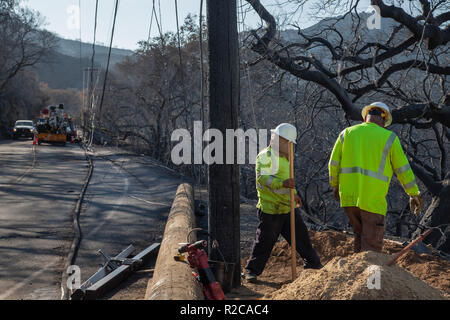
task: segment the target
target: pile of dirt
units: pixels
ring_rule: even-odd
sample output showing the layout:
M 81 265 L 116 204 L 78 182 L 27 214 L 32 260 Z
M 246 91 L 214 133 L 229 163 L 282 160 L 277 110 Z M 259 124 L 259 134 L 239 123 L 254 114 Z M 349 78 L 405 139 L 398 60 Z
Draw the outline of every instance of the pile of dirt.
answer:
M 294 282 L 286 285 L 271 294 L 266 295 L 264 299 L 285 300 L 335 300 L 374 300 L 393 299 L 397 300 L 410 299 L 429 300 L 446 299 L 441 292 L 414 276 L 404 269 L 395 265 L 389 267 L 385 265 L 393 258 L 388 254 L 367 251 L 344 257 L 335 257 L 320 270 L 303 270 Z M 379 276 L 378 280 L 374 279 L 377 272 Z
M 354 245 L 353 236 L 344 233 L 333 231 L 325 231 L 319 232 L 313 231 L 309 231 L 309 233 L 312 245 L 319 255 L 322 263 L 325 264 L 335 257 L 337 256 L 344 257 L 354 253 Z M 278 241 L 273 249 L 266 268 L 274 266 L 278 268 L 280 263 L 282 264 L 288 262 L 290 266 L 290 247 L 286 241 Z M 399 243 L 385 239 L 383 245 L 383 253 L 392 254 L 401 250 L 404 247 Z M 298 256 L 297 260 L 300 264 L 303 260 Z
M 235 293 L 233 297 L 238 298 L 242 295 L 250 298 L 268 296 L 275 291 L 279 290 L 282 286 L 290 283 L 291 277 L 291 249 L 285 240 L 277 242 L 274 247 L 265 269 L 263 273 L 258 277 L 259 280 L 257 284 L 244 283 L 244 286 Z M 396 265 L 407 271 L 413 276 L 425 282 L 429 285 L 439 290 L 445 295 L 450 296 L 450 262 L 441 259 L 433 255 L 419 254 L 413 251 L 409 251 L 396 262 Z M 348 234 L 334 231 L 324 231 L 320 232 L 310 231 L 310 236 L 312 244 L 319 255 L 324 266 L 335 259 L 350 256 L 354 254 L 353 245 L 353 236 Z M 383 246 L 383 254 L 392 255 L 399 252 L 403 247 L 400 243 L 385 239 Z M 301 258 L 297 255 L 297 261 L 299 277 L 304 273 L 306 275 L 315 271 L 302 269 L 303 262 Z M 242 265 L 245 266 L 247 259 L 243 259 Z

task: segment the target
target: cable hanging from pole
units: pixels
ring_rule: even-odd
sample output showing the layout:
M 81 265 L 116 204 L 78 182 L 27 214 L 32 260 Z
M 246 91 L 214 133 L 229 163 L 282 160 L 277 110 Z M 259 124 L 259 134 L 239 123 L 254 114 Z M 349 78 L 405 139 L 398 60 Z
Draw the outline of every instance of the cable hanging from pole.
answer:
M 154 5 L 151 13 L 151 15 L 149 29 L 148 33 L 147 42 L 149 44 L 151 40 L 151 34 L 153 22 L 154 10 Z
M 112 47 L 114 35 L 117 15 L 119 3 L 119 0 L 116 0 L 115 3 L 114 17 L 111 36 L 110 41 L 108 56 L 106 69 L 104 79 L 102 92 L 99 110 L 99 122 L 101 122 L 102 110 L 104 99 L 105 92 L 106 88 L 107 79 L 108 75 L 110 62 Z
M 156 11 L 155 0 L 153 0 L 153 6 L 152 13 L 154 14 L 155 20 L 157 24 L 157 25 L 161 40 L 161 42 L 163 42 L 163 38 L 162 27 L 159 20 L 158 21 L 158 17 Z M 162 21 L 161 22 L 162 24 Z
M 184 105 L 185 109 L 187 108 L 186 93 L 184 78 L 184 74 L 182 57 L 181 44 L 180 33 L 179 28 L 179 24 L 178 7 L 177 0 L 173 0 L 175 1 L 176 24 L 177 28 L 177 33 L 178 51 L 179 59 L 181 76 L 182 86 L 183 91 Z
M 203 0 L 200 0 L 200 8 L 199 29 L 199 41 L 200 59 L 201 79 L 201 109 L 202 133 L 203 132 L 204 112 L 204 74 L 203 53 L 203 25 L 202 20 L 203 4 Z
M 95 116 L 94 101 L 93 78 L 94 63 L 95 55 L 95 49 L 96 39 L 98 11 L 98 0 L 96 0 L 94 24 L 94 35 L 92 47 L 92 51 L 91 64 L 90 72 L 89 91 L 89 95 L 88 104 L 91 111 L 91 137 L 88 146 L 91 147 L 93 141 L 95 126 Z
M 79 46 L 80 74 L 80 78 L 82 86 L 82 106 L 80 116 L 80 124 L 85 127 L 85 118 L 83 114 L 83 113 L 85 109 L 85 93 L 84 88 L 85 90 L 84 78 L 84 74 L 82 56 L 82 28 L 81 9 L 81 0 L 78 1 L 79 15 Z
M 259 127 L 256 118 L 256 114 L 255 110 L 252 85 L 252 81 L 250 75 L 250 68 L 247 60 L 245 59 L 243 62 L 243 69 L 244 76 L 247 80 L 247 90 L 249 101 L 251 107 L 252 113 L 252 118 L 256 131 L 259 132 Z M 240 31 L 245 32 L 245 26 L 244 7 L 241 0 L 239 0 L 238 21 L 238 37 L 242 36 Z M 241 70 L 242 54 L 241 47 L 239 41 L 238 47 L 239 69 L 239 108 L 241 101 Z M 258 146 L 258 142 L 250 138 L 252 142 L 256 143 Z M 241 23 L 242 25 L 242 31 L 241 28 Z
M 83 74 L 82 57 L 82 34 L 81 21 L 82 23 L 81 16 L 81 0 L 79 0 L 78 4 L 79 8 L 79 46 L 80 64 L 80 70 L 81 72 L 80 77 L 83 82 Z
M 159 15 L 159 19 L 161 27 L 161 35 L 162 33 L 163 27 L 162 22 L 161 7 L 161 5 L 160 0 L 158 0 Z
M 184 74 L 182 57 L 181 44 L 180 31 L 179 24 L 178 5 L 178 1 L 174 0 L 175 6 L 176 25 L 177 29 L 177 33 L 178 51 L 180 68 L 181 80 L 182 84 L 183 96 L 184 110 L 188 110 L 187 109 L 186 90 L 184 78 Z M 195 179 L 195 165 L 196 164 L 192 163 L 192 169 L 194 177 Z
M 203 58 L 204 60 L 203 51 L 203 0 L 200 0 L 199 25 L 199 35 L 200 67 L 201 75 L 200 92 L 201 118 L 202 129 L 201 132 L 204 132 L 205 113 L 204 98 L 204 85 L 205 79 Z M 201 187 L 202 166 L 205 167 L 202 164 L 200 167 L 200 172 L 199 177 L 197 182 L 198 184 L 199 195 L 201 201 L 204 201 L 203 197 L 203 193 Z M 210 185 L 206 184 L 207 189 L 207 193 L 209 192 L 208 187 Z M 205 177 L 206 175 L 206 169 L 205 171 Z

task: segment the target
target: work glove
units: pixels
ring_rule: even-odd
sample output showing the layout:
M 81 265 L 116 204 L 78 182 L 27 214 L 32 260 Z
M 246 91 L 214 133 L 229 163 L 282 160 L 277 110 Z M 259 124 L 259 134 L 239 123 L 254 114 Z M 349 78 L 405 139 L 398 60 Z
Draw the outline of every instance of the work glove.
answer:
M 339 191 L 339 187 L 334 187 L 333 189 L 333 193 L 334 197 L 337 201 L 340 201 Z
M 410 209 L 417 217 L 421 211 L 422 207 L 422 200 L 419 194 L 418 196 L 413 196 L 409 198 Z
M 284 188 L 288 188 L 293 189 L 295 188 L 295 180 L 293 179 L 287 179 L 285 180 L 284 180 L 282 185 Z
M 296 208 L 300 208 L 302 206 L 302 202 L 300 197 L 298 197 L 300 196 L 296 194 L 295 196 Z

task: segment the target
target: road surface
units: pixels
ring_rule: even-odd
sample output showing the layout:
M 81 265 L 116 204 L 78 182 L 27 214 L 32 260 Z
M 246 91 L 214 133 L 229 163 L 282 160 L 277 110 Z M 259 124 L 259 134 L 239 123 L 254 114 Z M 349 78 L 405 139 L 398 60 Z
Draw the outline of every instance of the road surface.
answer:
M 0 142 L 0 287 L 0 299 L 59 299 L 61 295 L 60 284 L 64 260 L 73 237 L 72 212 L 87 172 L 85 156 L 82 149 L 71 144 L 66 147 L 44 145 L 33 147 L 31 140 L 5 141 Z
M 164 167 L 146 157 L 138 156 L 114 149 L 95 147 L 94 152 L 90 153 L 94 161 L 94 172 L 85 199 L 80 221 L 83 237 L 76 261 L 81 270 L 82 282 L 98 270 L 103 260 L 97 250 L 101 249 L 110 256 L 114 256 L 131 244 L 136 248 L 136 254 L 155 242 L 161 242 L 162 236 L 173 199 L 179 184 L 185 181 L 179 174 Z M 124 292 L 120 291 L 110 297 L 115 298 L 140 299 L 144 298 L 148 276 L 135 277 L 139 283 Z
M 60 299 L 62 274 L 73 238 L 73 212 L 88 171 L 88 166 L 84 150 L 76 145 L 69 144 L 65 147 L 48 145 L 34 146 L 30 140 L 0 141 L 0 299 Z M 161 241 L 167 216 L 178 185 L 186 179 L 152 160 L 113 149 L 96 147 L 91 154 L 94 161 L 94 171 L 86 193 L 80 217 L 82 239 L 75 264 L 80 267 L 82 282 L 97 270 L 102 261 L 97 251 L 101 249 L 111 255 L 115 255 L 131 243 L 140 251 L 152 243 Z M 111 294 L 109 298 L 125 298 L 139 299 L 144 293 L 148 276 L 136 277 L 139 286 L 130 282 L 131 294 L 126 288 Z

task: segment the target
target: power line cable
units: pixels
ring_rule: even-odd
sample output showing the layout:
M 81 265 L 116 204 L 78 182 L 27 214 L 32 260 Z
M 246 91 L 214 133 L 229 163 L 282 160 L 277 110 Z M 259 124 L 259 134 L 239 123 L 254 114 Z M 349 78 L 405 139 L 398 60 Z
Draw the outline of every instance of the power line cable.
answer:
M 182 56 L 181 47 L 181 43 L 179 25 L 178 6 L 177 0 L 174 0 L 175 4 L 176 23 L 177 29 L 177 33 L 178 51 L 179 59 L 181 75 L 182 86 L 183 90 L 184 106 L 186 109 L 187 105 L 186 98 L 186 94 L 184 78 L 184 74 Z
M 106 30 L 108 30 L 108 33 L 106 39 L 110 39 L 111 35 L 112 26 L 113 20 L 115 9 L 114 2 L 111 8 L 111 12 L 109 20 L 108 19 L 109 23 L 108 26 Z
M 81 114 L 83 111 L 85 106 L 84 91 L 84 75 L 82 57 L 82 28 L 81 9 L 81 0 L 78 1 L 79 11 L 79 46 L 80 66 L 80 78 L 82 85 L 82 109 Z
M 186 90 L 184 78 L 183 62 L 182 58 L 181 43 L 180 31 L 179 24 L 178 5 L 178 1 L 174 0 L 175 6 L 176 25 L 177 29 L 177 33 L 178 51 L 180 68 L 181 80 L 182 84 L 183 96 L 184 108 L 186 112 L 187 109 Z M 192 163 L 192 170 L 195 178 L 195 165 L 196 164 Z
M 90 68 L 89 91 L 89 100 L 88 98 L 89 103 L 88 107 L 90 108 L 91 112 L 91 131 L 92 129 L 89 145 L 90 147 L 92 144 L 94 135 L 95 127 L 94 120 L 95 122 L 95 114 L 94 109 L 95 111 L 94 105 L 95 107 L 94 98 L 94 87 L 93 83 L 94 79 L 93 80 L 94 66 L 95 52 L 96 38 L 98 15 L 98 0 L 96 0 L 95 12 L 94 25 L 94 35 L 92 47 L 91 68 Z
M 150 24 L 148 34 L 147 42 L 150 43 L 151 38 L 151 34 L 153 22 L 154 10 L 154 8 L 153 8 L 151 13 Z
M 95 54 L 96 37 L 97 27 L 98 8 L 98 0 L 96 0 L 95 14 L 94 31 L 94 35 L 92 47 L 91 67 L 90 72 L 90 84 L 92 87 L 93 77 L 93 73 Z M 90 88 L 92 88 L 91 86 Z
M 159 19 L 161 27 L 161 31 L 160 29 L 161 33 L 162 33 L 163 28 L 162 21 L 161 9 L 161 5 L 160 0 L 158 0 L 159 14 Z
M 204 102 L 204 83 L 205 77 L 204 79 L 203 46 L 203 22 L 202 18 L 203 14 L 203 0 L 200 0 L 199 25 L 199 41 L 200 59 L 201 81 L 200 89 L 201 93 L 200 99 L 201 107 L 201 114 L 202 132 L 204 132 L 205 111 Z M 200 172 L 197 183 L 199 192 L 200 200 L 203 201 L 203 193 L 201 189 L 201 182 L 202 168 L 202 164 L 200 167 Z M 209 187 L 207 183 L 207 192 L 209 192 Z
M 79 43 L 80 67 L 80 77 L 83 82 L 83 75 L 82 56 L 82 39 L 81 18 L 81 0 L 79 0 L 78 4 L 79 16 Z
M 163 41 L 163 37 L 162 28 L 159 20 L 158 19 L 156 11 L 155 0 L 153 0 L 153 9 L 152 9 L 157 25 L 161 40 L 161 42 Z
M 200 0 L 200 7 L 199 30 L 199 41 L 200 59 L 201 79 L 201 115 L 202 127 L 202 131 L 203 133 L 204 112 L 204 74 L 203 53 L 203 23 L 202 19 L 203 5 L 203 0 Z
M 102 109 L 106 87 L 107 80 L 109 69 L 111 54 L 114 35 L 117 15 L 119 3 L 119 0 L 116 0 L 115 5 L 114 16 L 112 29 L 109 48 L 107 63 L 104 80 L 99 110 L 99 121 L 101 121 L 102 111 Z
M 246 53 L 243 45 L 241 48 L 241 32 L 245 32 L 245 26 L 244 7 L 241 0 L 239 0 L 238 12 L 237 16 L 238 16 L 238 52 L 239 66 L 238 75 L 239 87 L 238 92 L 239 96 L 238 98 L 239 100 L 238 105 L 240 109 L 241 103 L 242 94 L 241 87 L 241 69 L 242 55 Z M 251 108 L 254 127 L 258 133 L 259 131 L 259 127 L 257 122 L 253 94 L 252 82 L 250 74 L 250 68 L 247 60 L 245 58 L 242 72 L 244 75 L 247 79 L 247 90 L 249 101 Z M 251 138 L 250 137 L 250 141 L 255 142 L 257 146 L 261 147 L 261 142 L 257 139 L 256 141 Z M 241 23 L 242 25 L 242 31 L 241 28 Z M 247 75 L 245 76 L 245 72 Z

